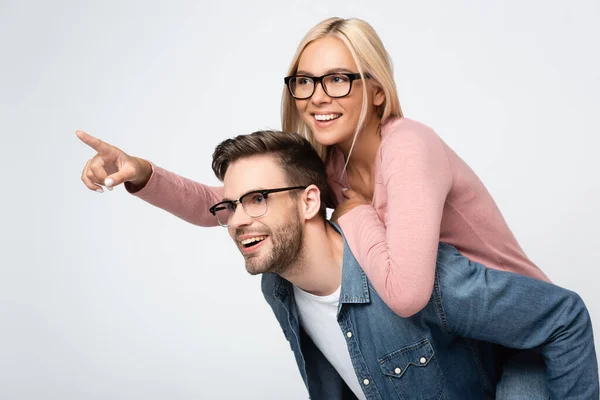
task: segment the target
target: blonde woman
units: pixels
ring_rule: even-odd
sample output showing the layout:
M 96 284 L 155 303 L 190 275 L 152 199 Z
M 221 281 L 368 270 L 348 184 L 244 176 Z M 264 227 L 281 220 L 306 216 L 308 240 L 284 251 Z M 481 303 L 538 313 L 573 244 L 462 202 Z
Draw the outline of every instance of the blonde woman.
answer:
M 374 29 L 363 20 L 332 18 L 320 23 L 308 32 L 300 44 L 287 74 L 282 102 L 282 130 L 297 133 L 308 139 L 326 163 L 332 197 L 333 219 L 339 223 L 353 252 L 378 294 L 393 311 L 403 317 L 410 317 L 422 309 L 430 299 L 433 289 L 438 242 L 453 244 L 465 256 L 488 267 L 548 280 L 545 274 L 525 255 L 486 188 L 467 164 L 429 127 L 403 116 L 398 98 L 389 56 Z M 214 226 L 218 224 L 208 207 L 222 200 L 222 188 L 208 186 L 186 179 L 139 158 L 130 156 L 118 149 L 78 130 L 77 135 L 98 152 L 84 167 L 82 180 L 89 189 L 99 191 L 124 183 L 129 192 L 191 223 L 202 226 Z

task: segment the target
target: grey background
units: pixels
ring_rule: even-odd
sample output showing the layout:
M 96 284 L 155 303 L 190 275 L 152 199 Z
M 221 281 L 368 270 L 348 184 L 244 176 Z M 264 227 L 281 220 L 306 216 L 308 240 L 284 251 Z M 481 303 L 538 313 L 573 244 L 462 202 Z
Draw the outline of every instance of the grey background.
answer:
M 586 301 L 598 332 L 600 316 L 597 255 L 600 195 L 598 149 L 600 94 L 600 2 L 590 1 L 415 1 L 176 2 L 138 1 L 76 2 L 0 1 L 0 203 L 0 399 L 303 399 L 308 398 L 288 345 L 259 290 L 260 277 L 250 277 L 225 230 L 197 228 L 148 205 L 119 189 L 102 195 L 87 190 L 78 178 L 86 160 L 94 154 L 73 135 L 80 128 L 128 151 L 200 182 L 217 184 L 210 171 L 210 157 L 215 145 L 225 138 L 263 128 L 278 128 L 282 80 L 298 42 L 309 28 L 328 16 L 361 17 L 375 26 L 393 58 L 401 102 L 406 115 L 432 126 L 473 168 L 489 188 L 527 254 L 558 284 L 579 292 Z

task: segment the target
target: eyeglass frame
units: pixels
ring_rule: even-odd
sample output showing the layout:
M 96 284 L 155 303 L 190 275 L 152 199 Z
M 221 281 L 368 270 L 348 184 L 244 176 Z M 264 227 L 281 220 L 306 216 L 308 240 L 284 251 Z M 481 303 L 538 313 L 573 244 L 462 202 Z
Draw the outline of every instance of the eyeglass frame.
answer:
M 296 75 L 288 76 L 284 78 L 284 82 L 290 94 L 294 99 L 299 100 L 306 100 L 310 98 L 314 95 L 318 83 L 320 83 L 323 90 L 328 97 L 335 98 L 341 98 L 345 97 L 349 95 L 352 89 L 352 85 L 354 80 L 365 79 L 369 79 L 372 77 L 367 73 L 363 74 L 357 73 L 333 72 L 317 77 L 312 76 L 308 75 Z M 327 77 L 333 75 L 342 75 L 346 76 L 349 80 L 349 87 L 348 91 L 345 95 L 339 96 L 333 96 L 328 93 L 326 87 L 323 83 L 323 79 Z M 293 78 L 300 78 L 298 77 L 308 78 L 312 79 L 314 83 L 312 92 L 309 96 L 305 97 L 296 97 L 293 93 L 289 83 Z
M 237 203 L 241 204 L 244 211 L 249 217 L 254 218 L 258 218 L 264 216 L 268 211 L 268 203 L 267 201 L 269 194 L 283 192 L 287 191 L 305 189 L 309 186 L 292 186 L 294 187 L 289 187 L 270 189 L 265 189 L 255 190 L 248 192 L 244 194 L 237 200 L 225 200 L 218 203 L 209 208 L 209 212 L 214 215 L 218 222 L 220 226 L 224 227 L 228 227 L 229 224 L 223 224 L 216 215 L 217 207 L 227 204 L 231 204 L 233 208 L 232 216 L 237 210 Z M 265 212 L 259 215 L 250 215 L 246 209 L 243 202 L 244 198 L 250 195 L 257 194 L 257 193 L 262 195 L 265 200 Z

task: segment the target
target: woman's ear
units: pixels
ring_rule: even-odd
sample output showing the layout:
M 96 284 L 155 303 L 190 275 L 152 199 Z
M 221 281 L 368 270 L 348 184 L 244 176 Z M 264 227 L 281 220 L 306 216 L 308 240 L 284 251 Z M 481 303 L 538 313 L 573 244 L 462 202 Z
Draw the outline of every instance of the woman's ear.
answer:
M 377 85 L 373 87 L 373 105 L 377 107 L 381 106 L 384 103 L 385 99 L 385 93 L 381 87 Z
M 316 216 L 319 212 L 321 207 L 320 192 L 319 188 L 315 185 L 311 183 L 304 191 L 302 199 L 302 211 L 303 215 L 306 220 L 311 219 Z

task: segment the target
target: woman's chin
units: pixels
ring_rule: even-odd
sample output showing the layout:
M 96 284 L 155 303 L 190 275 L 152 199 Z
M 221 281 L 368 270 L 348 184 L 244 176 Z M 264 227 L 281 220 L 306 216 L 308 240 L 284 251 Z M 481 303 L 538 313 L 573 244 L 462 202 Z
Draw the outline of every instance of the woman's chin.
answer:
M 310 126 L 313 137 L 321 144 L 325 146 L 329 146 L 337 144 L 345 140 L 344 135 L 340 131 L 339 127 L 332 127 L 324 128 L 312 125 L 314 126 Z
M 348 135 L 343 135 L 338 132 L 317 132 L 313 131 L 314 139 L 319 143 L 324 146 L 330 146 L 339 144 L 348 140 L 352 140 L 352 134 Z

